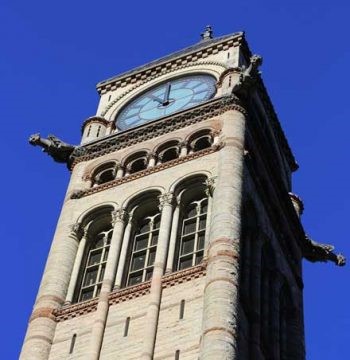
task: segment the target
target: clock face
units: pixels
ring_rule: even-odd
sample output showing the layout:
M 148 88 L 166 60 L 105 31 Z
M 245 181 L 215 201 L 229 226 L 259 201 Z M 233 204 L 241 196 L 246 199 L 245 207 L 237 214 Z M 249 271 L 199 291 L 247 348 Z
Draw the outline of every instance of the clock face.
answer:
M 208 75 L 193 75 L 174 79 L 157 86 L 147 91 L 132 101 L 121 111 L 117 117 L 117 126 L 119 130 L 125 130 L 132 127 L 138 126 L 151 121 L 171 114 L 181 110 L 195 106 L 209 99 L 214 95 L 216 88 L 215 89 L 216 79 Z

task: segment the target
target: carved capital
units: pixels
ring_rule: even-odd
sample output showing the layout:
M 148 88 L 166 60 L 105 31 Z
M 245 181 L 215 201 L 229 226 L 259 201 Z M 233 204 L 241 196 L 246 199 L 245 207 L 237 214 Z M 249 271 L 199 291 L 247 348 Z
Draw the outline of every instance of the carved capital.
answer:
M 115 210 L 111 213 L 112 217 L 112 221 L 111 222 L 113 226 L 115 226 L 117 222 L 126 222 L 128 218 L 128 214 L 126 210 L 124 208 L 120 208 Z
M 70 235 L 75 238 L 77 239 L 81 238 L 84 232 L 84 230 L 81 224 L 82 223 L 75 223 L 71 225 L 70 226 Z
M 159 196 L 158 195 L 159 203 L 159 209 L 162 210 L 164 206 L 168 205 L 172 205 L 174 200 L 174 196 L 172 192 L 167 192 L 169 193 L 165 193 Z
M 214 192 L 215 188 L 216 177 L 210 177 L 212 178 L 207 178 L 204 183 L 204 184 L 206 187 L 205 192 L 208 197 L 212 197 Z

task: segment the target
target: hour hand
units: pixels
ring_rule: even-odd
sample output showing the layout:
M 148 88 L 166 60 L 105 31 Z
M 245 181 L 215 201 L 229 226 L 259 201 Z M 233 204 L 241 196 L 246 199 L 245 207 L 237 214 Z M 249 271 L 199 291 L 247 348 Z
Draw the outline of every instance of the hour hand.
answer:
M 171 84 L 169 82 L 166 86 L 166 89 L 164 94 L 163 105 L 168 105 L 169 103 L 169 97 L 171 88 Z
M 156 96 L 152 94 L 149 94 L 148 97 L 154 100 L 155 101 L 156 101 L 161 104 L 163 104 L 163 100 Z

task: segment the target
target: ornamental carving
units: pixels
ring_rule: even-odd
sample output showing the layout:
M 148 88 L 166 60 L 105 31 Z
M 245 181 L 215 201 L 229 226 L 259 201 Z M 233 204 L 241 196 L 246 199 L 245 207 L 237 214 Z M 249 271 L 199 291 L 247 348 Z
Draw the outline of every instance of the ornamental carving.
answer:
M 159 209 L 162 210 L 165 205 L 172 205 L 174 198 L 174 196 L 172 192 L 167 192 L 169 193 L 165 193 L 159 196 L 158 195 L 159 203 Z
M 112 218 L 112 222 L 111 220 L 113 227 L 118 222 L 123 222 L 127 221 L 128 214 L 126 210 L 124 208 L 120 208 L 115 210 L 111 212 Z
M 82 236 L 84 231 L 81 223 L 77 223 L 70 225 L 70 232 L 71 236 L 72 236 L 77 239 L 81 237 Z
M 212 197 L 215 189 L 215 185 L 216 179 L 218 177 L 210 177 L 212 178 L 207 178 L 204 183 L 206 187 L 205 191 L 207 196 L 210 197 L 208 196 Z
M 213 99 L 196 107 L 183 111 L 176 115 L 171 115 L 153 123 L 147 124 L 138 129 L 132 129 L 126 134 L 121 133 L 113 134 L 105 139 L 93 144 L 87 144 L 81 147 L 76 148 L 72 155 L 74 161 L 71 167 L 82 161 L 87 161 L 135 144 L 141 142 L 155 138 L 162 135 L 197 123 L 221 114 L 229 110 L 237 110 L 247 115 L 246 111 L 238 99 L 235 95 L 231 95 Z

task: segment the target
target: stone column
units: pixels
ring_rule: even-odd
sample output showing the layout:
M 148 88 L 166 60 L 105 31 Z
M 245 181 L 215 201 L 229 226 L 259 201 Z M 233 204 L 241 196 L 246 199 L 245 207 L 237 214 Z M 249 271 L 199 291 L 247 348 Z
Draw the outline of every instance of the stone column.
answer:
M 180 148 L 180 153 L 179 157 L 183 157 L 187 155 L 188 151 L 188 143 L 185 141 L 184 141 L 179 144 Z
M 72 202 L 67 201 L 60 216 L 46 265 L 33 311 L 30 318 L 26 335 L 20 356 L 20 360 L 46 360 L 48 359 L 55 332 L 56 324 L 53 314 L 54 310 L 61 307 L 65 300 L 67 289 L 78 247 L 78 239 L 76 231 L 71 230 L 72 208 Z
M 124 174 L 124 170 L 122 166 L 120 164 L 117 170 L 116 176 L 117 180 L 118 178 L 122 178 Z
M 167 253 L 172 217 L 173 207 L 172 203 L 173 197 L 173 193 L 165 193 L 159 197 L 160 201 L 161 218 L 158 242 L 151 284 L 149 306 L 148 304 L 146 325 L 144 333 L 143 353 L 141 355 L 140 359 L 145 360 L 152 360 L 154 356 L 154 350 L 157 331 L 158 321 L 161 299 L 162 286 L 161 282 L 167 258 Z
M 78 277 L 81 266 L 82 260 L 86 246 L 87 240 L 87 233 L 86 228 L 84 232 L 84 233 L 79 243 L 78 249 L 75 260 L 67 292 L 65 304 L 67 305 L 72 303 Z M 80 224 L 75 224 L 76 229 L 78 230 L 80 226 Z
M 88 359 L 93 360 L 98 360 L 99 358 L 108 312 L 109 307 L 108 298 L 114 284 L 114 279 L 118 260 L 125 226 L 126 212 L 124 209 L 117 209 L 112 214 L 112 222 L 114 226 L 105 272 L 100 294 L 99 297 L 96 311 L 94 314 L 94 322 L 92 326 L 90 349 L 88 356 Z
M 205 182 L 206 188 L 205 192 L 208 198 L 207 213 L 206 226 L 205 237 L 204 254 L 204 258 L 207 258 L 208 247 L 210 230 L 210 225 L 212 210 L 213 197 L 215 186 L 215 178 L 211 177 L 213 178 L 208 178 Z
M 122 246 L 119 259 L 114 288 L 117 289 L 121 288 L 124 273 L 126 260 L 127 252 L 129 247 L 131 232 L 134 224 L 132 216 L 130 214 L 128 223 L 125 229 L 122 245 Z
M 150 168 L 155 166 L 156 164 L 156 154 L 154 153 L 150 153 L 148 156 L 148 161 L 147 168 Z
M 168 254 L 166 266 L 166 273 L 170 273 L 173 271 L 173 267 L 175 251 L 179 224 L 179 220 L 181 209 L 181 205 L 180 201 L 181 201 L 180 195 L 177 199 L 177 203 L 174 211 L 173 216 L 171 228 L 171 233 L 170 237 Z
M 217 183 L 213 199 L 213 210 L 211 219 L 208 252 L 208 260 L 204 300 L 201 347 L 199 359 L 203 360 L 237 359 L 238 353 L 238 324 L 239 300 L 238 293 L 239 271 L 239 254 L 241 231 L 241 213 L 243 170 L 243 162 L 245 127 L 245 110 L 236 104 L 235 110 L 229 110 L 221 115 L 223 126 L 222 132 L 224 136 L 225 146 L 219 151 Z

